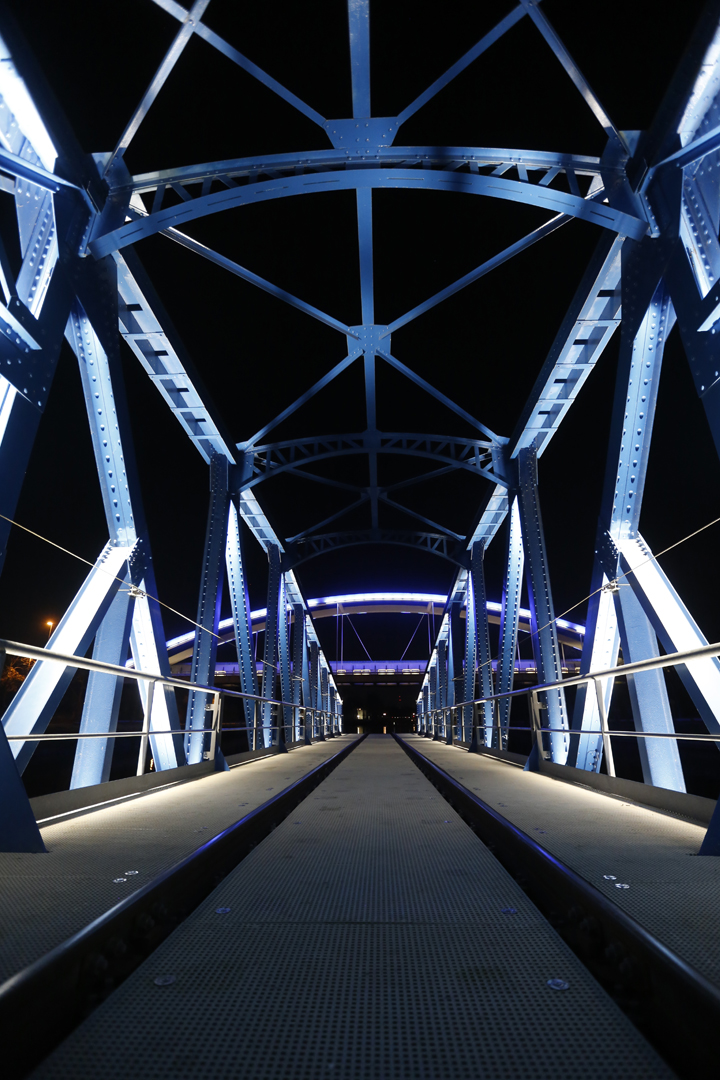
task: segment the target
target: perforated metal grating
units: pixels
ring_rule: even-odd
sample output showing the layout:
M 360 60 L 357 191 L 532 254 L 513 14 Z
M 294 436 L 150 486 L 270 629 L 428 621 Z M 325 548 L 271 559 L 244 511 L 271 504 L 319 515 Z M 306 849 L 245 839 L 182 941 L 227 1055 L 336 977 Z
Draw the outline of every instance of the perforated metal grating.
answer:
M 151 791 L 137 798 L 44 826 L 42 832 L 48 854 L 0 854 L 0 982 L 22 969 L 195 849 L 202 843 L 290 785 L 348 744 L 349 736 L 258 761 L 171 788 Z M 127 869 L 139 872 L 127 877 Z
M 720 858 L 696 856 L 705 832 L 702 826 L 592 790 L 519 769 L 498 760 L 411 736 L 412 746 L 464 785 L 587 880 L 709 980 L 720 985 Z M 616 882 L 631 886 L 627 889 L 616 889 Z M 616 881 L 604 879 L 604 874 L 614 875 Z
M 370 737 L 249 856 L 166 942 L 33 1074 L 39 1080 L 88 1080 L 132 1077 L 262 1080 L 410 1080 L 562 1080 L 566 1078 L 670 1078 L 669 1071 L 486 849 L 390 738 Z M 548 988 L 548 979 L 568 981 L 565 993 Z

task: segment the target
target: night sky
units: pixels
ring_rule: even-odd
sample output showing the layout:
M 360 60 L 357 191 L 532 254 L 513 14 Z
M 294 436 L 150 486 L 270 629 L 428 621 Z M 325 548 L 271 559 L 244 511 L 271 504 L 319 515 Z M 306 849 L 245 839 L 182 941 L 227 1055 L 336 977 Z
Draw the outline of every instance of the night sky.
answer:
M 576 221 L 393 335 L 393 353 L 499 434 L 510 435 L 600 234 L 594 226 Z M 344 336 L 193 255 L 159 235 L 135 247 L 234 439 L 250 436 L 347 354 Z M 3 5 L 14 13 L 85 152 L 111 151 L 179 25 L 149 0 L 90 5 L 84 0 L 12 0 Z M 605 134 L 527 18 L 401 128 L 395 145 L 499 146 L 601 154 Z M 191 41 L 124 158 L 132 173 L 229 158 L 327 148 L 323 132 L 200 40 Z M 376 322 L 389 322 L 546 220 L 546 212 L 489 199 L 434 192 L 377 191 L 374 195 Z M 361 322 L 354 192 L 337 192 L 228 211 L 187 225 L 188 234 L 345 322 Z M 590 6 L 564 0 L 545 0 L 543 7 L 619 128 L 631 131 L 649 126 L 702 5 L 672 4 L 672 23 L 648 0 Z M 207 469 L 129 350 L 122 346 L 125 376 L 160 598 L 194 619 L 208 499 Z M 556 610 L 563 613 L 589 592 L 619 339 L 617 333 L 540 462 L 540 490 Z M 212 0 L 203 21 L 328 118 L 351 115 L 346 13 L 343 2 L 241 4 Z M 65 345 L 17 511 L 17 521 L 93 561 L 107 536 L 75 357 Z M 656 552 L 720 514 L 720 467 L 676 329 L 667 344 L 640 530 Z M 510 9 L 510 3 L 447 3 L 432 7 L 376 2 L 371 10 L 373 114 L 394 116 Z M 87 573 L 82 564 L 15 529 L 0 586 L 0 636 L 38 644 L 47 639 L 46 619 L 57 621 Z M 456 571 L 451 563 L 403 548 L 350 548 L 303 564 L 296 573 L 306 596 L 375 589 L 447 592 Z M 662 564 L 710 641 L 720 640 L 716 527 L 663 558 Z M 378 360 L 379 428 L 473 436 L 473 430 Z M 280 437 L 361 431 L 365 426 L 361 372 L 357 365 L 273 434 Z M 255 490 L 280 536 L 291 535 L 340 508 L 345 496 L 306 481 L 277 478 Z M 486 483 L 460 474 L 406 490 L 407 505 L 463 534 L 472 527 Z M 382 627 L 367 622 L 369 651 L 376 657 L 402 651 L 415 620 L 405 615 Z M 248 536 L 251 606 L 265 605 L 266 557 Z M 323 474 L 356 483 L 367 483 L 366 459 L 341 458 Z M 488 595 L 500 599 L 504 529 L 487 555 Z M 381 483 L 415 474 L 417 463 L 381 458 Z M 343 518 L 331 528 L 369 527 L 366 509 Z M 381 526 L 408 528 L 413 519 L 381 510 Z M 334 631 L 328 619 L 317 627 L 334 657 Z M 189 628 L 180 618 L 164 615 L 168 636 Z M 3 236 L 12 221 L 3 205 Z M 570 618 L 584 620 L 584 604 Z

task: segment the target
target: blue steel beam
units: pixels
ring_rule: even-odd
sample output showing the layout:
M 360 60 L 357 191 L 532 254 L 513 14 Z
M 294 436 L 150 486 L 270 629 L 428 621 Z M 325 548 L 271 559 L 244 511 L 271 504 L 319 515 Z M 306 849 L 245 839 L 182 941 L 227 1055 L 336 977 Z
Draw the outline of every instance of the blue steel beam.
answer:
M 117 158 L 123 156 L 143 121 L 189 41 L 195 29 L 197 23 L 201 20 L 210 0 L 196 0 L 182 21 L 182 26 L 171 45 L 121 136 L 113 153 L 109 158 L 106 168 L 106 174 L 110 172 Z
M 142 216 L 94 238 L 88 245 L 92 254 L 100 258 L 155 234 L 222 211 L 242 206 L 261 205 L 278 199 L 304 194 L 320 194 L 327 191 L 372 189 L 377 187 L 395 190 L 439 190 L 486 197 L 533 206 L 585 220 L 614 233 L 639 239 L 647 233 L 647 221 L 609 205 L 548 187 L 496 176 L 441 170 L 366 167 L 363 171 L 351 170 L 314 173 L 310 176 L 289 176 L 276 180 L 260 181 L 188 199 L 177 206 L 168 207 Z
M 257 695 L 257 679 L 252 644 L 252 635 L 249 598 L 238 509 L 235 496 L 231 501 L 229 509 L 226 550 L 226 562 L 228 586 L 229 590 L 240 676 L 240 688 L 243 693 Z M 244 698 L 243 705 L 248 735 L 249 748 L 254 749 L 253 736 L 256 706 L 253 701 Z
M 341 374 L 357 359 L 364 354 L 360 350 L 352 352 L 336 365 L 307 391 L 280 413 L 270 422 L 258 431 L 249 439 L 237 444 L 238 448 L 242 451 L 247 451 L 253 449 L 256 443 L 314 397 L 320 391 Z
M 91 643 L 123 580 L 128 564 L 134 554 L 134 547 L 120 547 L 108 542 L 53 633 L 46 647 L 48 653 L 83 655 Z M 44 732 L 75 673 L 73 669 L 56 662 L 44 663 L 38 662 L 34 666 L 6 710 L 2 720 L 6 734 L 17 736 L 40 734 Z M 19 771 L 23 773 L 38 744 L 33 742 L 14 741 L 12 751 Z
M 322 127 L 326 120 L 316 111 L 270 76 L 203 23 L 199 22 L 195 28 L 195 33 L 210 45 L 280 97 L 297 110 Z M 157 5 L 183 23 L 190 12 L 174 0 L 153 0 Z
M 214 679 L 223 584 L 223 563 L 227 548 L 229 504 L 227 458 L 220 454 L 214 454 L 210 466 L 210 500 L 204 548 L 200 590 L 196 619 L 198 625 L 191 664 L 190 681 L 210 686 Z M 212 695 L 190 689 L 187 706 L 185 729 L 185 749 L 187 764 L 197 764 L 203 759 L 211 738 L 202 731 L 208 727 L 207 714 L 213 710 Z M 223 761 L 218 748 L 219 761 Z
M 381 145 L 372 149 L 372 160 L 385 166 L 421 166 L 425 168 L 462 167 L 474 172 L 484 169 L 500 176 L 513 171 L 530 184 L 538 173 L 543 175 L 536 181 L 545 187 L 568 174 L 590 179 L 592 189 L 599 195 L 603 177 L 620 178 L 625 172 L 620 165 L 603 161 L 597 156 L 570 154 L 560 152 L 511 148 L 457 146 L 440 147 L 435 145 L 393 147 Z M 275 178 L 285 173 L 289 176 L 335 168 L 367 168 L 367 161 L 358 162 L 348 158 L 347 150 L 332 149 L 267 155 L 262 158 L 239 158 L 152 171 L 127 178 L 119 175 L 108 178 L 113 194 L 128 204 L 134 194 L 152 195 L 154 210 L 161 209 L 164 193 L 200 184 L 209 189 L 214 182 L 230 188 L 233 181 L 269 176 Z M 191 198 L 196 197 L 192 191 L 185 191 Z
M 117 338 L 110 328 L 117 319 L 117 280 L 114 261 L 110 260 L 97 267 L 87 264 L 87 272 L 75 282 L 82 300 L 75 301 L 66 330 L 66 336 L 77 357 L 109 535 L 113 543 L 126 550 L 137 543 L 140 554 L 136 564 L 131 564 L 131 581 L 138 591 L 133 604 L 131 635 L 131 648 L 135 666 L 140 670 L 170 674 L 166 650 L 162 647 L 165 639 L 159 607 L 155 599 L 157 592 L 133 446 Z M 179 735 L 154 735 L 155 730 L 179 732 L 179 720 L 174 692 L 163 688 L 153 698 L 150 720 L 150 743 L 157 770 L 174 768 L 185 759 Z M 147 699 L 148 686 L 144 680 L 137 685 L 144 708 Z M 111 713 L 106 713 L 102 724 L 111 723 Z M 88 315 L 83 303 L 87 304 L 93 315 Z
M 280 678 L 280 695 L 283 701 L 288 702 L 293 701 L 293 688 L 291 678 L 290 643 L 289 636 L 289 617 L 285 578 L 284 574 L 280 572 L 278 585 L 277 608 L 277 648 Z M 281 749 L 286 747 L 286 735 L 288 730 L 292 736 L 293 712 L 292 707 L 287 704 L 278 708 L 277 722 L 278 726 L 278 745 Z
M 267 610 L 264 640 L 264 648 L 261 696 L 264 700 L 262 706 L 262 732 L 263 746 L 268 747 L 274 743 L 272 728 L 273 719 L 271 700 L 275 699 L 275 681 L 278 659 L 278 630 L 281 614 L 277 608 L 281 591 L 280 583 L 282 578 L 280 552 L 276 545 L 271 545 L 268 550 L 268 573 Z M 277 716 L 276 723 L 281 723 L 281 717 Z
M 521 3 L 498 23 L 491 31 L 486 34 L 452 66 L 402 111 L 397 115 L 398 124 L 403 123 L 428 102 L 509 30 L 527 13 Z
M 162 229 L 163 234 L 183 247 L 193 252 L 264 291 L 347 336 L 354 338 L 353 330 L 343 323 L 259 276 L 186 235 L 173 228 Z M 359 196 L 366 192 L 358 192 Z
M 315 437 L 253 447 L 253 472 L 243 483 L 243 490 L 254 488 L 265 479 L 296 468 L 331 458 L 368 453 L 372 449 L 377 453 L 427 458 L 460 468 L 506 486 L 507 482 L 483 466 L 488 458 L 488 444 L 478 440 L 410 433 L 375 432 L 372 436 L 367 432 L 338 436 Z
M 505 249 L 459 279 L 390 323 L 387 330 L 391 333 L 404 326 L 471 284 L 558 229 L 573 219 L 567 215 L 559 214 L 539 228 Z
M 497 667 L 497 694 L 509 693 L 513 686 L 524 562 L 525 556 L 524 552 L 518 498 L 512 497 L 508 535 L 506 568 L 503 586 L 500 631 L 500 655 Z M 490 718 L 486 715 L 485 744 L 501 749 L 506 749 L 512 699 L 503 697 L 498 704 L 498 717 L 499 729 L 488 727 L 487 722 Z
M 519 0 L 536 26 L 604 130 L 608 138 L 613 140 L 629 155 L 627 144 L 622 134 L 614 125 L 557 33 L 535 0 Z
M 312 558 L 343 548 L 372 544 L 387 544 L 408 547 L 441 557 L 463 567 L 465 563 L 462 553 L 457 551 L 458 545 L 445 533 L 428 533 L 410 530 L 406 531 L 382 529 L 360 529 L 351 531 L 312 535 L 289 547 L 284 564 L 294 567 Z
M 637 258 L 626 258 L 624 285 L 627 313 L 621 336 L 621 346 L 600 523 L 614 540 L 636 534 L 639 524 L 665 343 L 674 322 L 674 313 L 662 281 L 656 287 L 657 271 L 649 276 L 640 272 Z M 617 606 L 621 599 L 610 591 L 609 580 L 617 575 L 611 562 L 607 567 L 611 572 L 608 579 L 601 557 L 596 558 L 591 584 L 591 594 L 581 666 L 583 672 L 616 666 L 620 644 Z M 572 730 L 583 733 L 571 739 L 570 764 L 598 772 L 602 758 L 602 740 L 597 699 L 593 688 L 580 687 L 576 693 Z M 633 685 L 633 712 L 636 728 L 669 734 L 674 730 L 662 672 L 649 672 Z M 641 626 L 643 614 L 627 601 L 628 613 L 621 621 L 633 631 L 633 642 L 623 641 L 623 654 L 639 659 L 648 640 L 656 654 L 658 645 L 652 642 L 652 629 Z M 653 748 L 653 763 L 667 758 L 666 765 L 651 782 L 670 781 L 672 786 L 683 782 L 676 745 L 667 740 L 649 740 L 657 745 Z M 608 679 L 602 688 L 607 712 L 610 705 L 614 683 Z M 651 298 L 645 311 L 639 297 L 649 293 Z M 647 763 L 647 776 L 654 774 L 651 765 Z
M 126 575 L 96 633 L 92 659 L 124 667 L 128 657 L 130 630 L 132 621 L 133 605 L 130 595 L 130 578 Z M 124 682 L 112 675 L 90 672 L 85 693 L 79 734 L 110 734 L 116 731 Z M 78 741 L 70 784 L 71 790 L 109 781 L 115 740 L 111 738 L 91 738 Z
M 562 667 L 558 644 L 544 533 L 538 494 L 537 455 L 534 447 L 521 449 L 518 458 L 518 499 L 526 563 L 531 616 L 531 639 L 540 683 L 556 682 L 562 680 Z M 566 764 L 569 745 L 565 730 L 569 727 L 564 693 L 561 688 L 541 693 L 540 700 L 547 712 L 547 726 L 554 730 L 542 739 L 549 748 L 551 759 L 558 764 Z
M 485 544 L 480 540 L 474 544 L 471 551 L 471 568 L 466 610 L 468 645 L 465 674 L 465 700 L 472 700 L 475 696 L 477 671 L 477 696 L 488 697 L 493 694 L 493 684 L 489 632 L 489 626 L 484 567 Z M 486 744 L 490 745 L 488 734 L 492 731 L 493 715 L 493 703 L 485 702 L 480 708 L 477 724 L 485 728 L 486 736 Z M 473 730 L 473 748 L 477 749 L 476 734 Z
M 370 52 L 370 23 L 369 0 L 348 0 L 347 8 L 348 14 L 353 114 L 354 118 L 371 117 Z

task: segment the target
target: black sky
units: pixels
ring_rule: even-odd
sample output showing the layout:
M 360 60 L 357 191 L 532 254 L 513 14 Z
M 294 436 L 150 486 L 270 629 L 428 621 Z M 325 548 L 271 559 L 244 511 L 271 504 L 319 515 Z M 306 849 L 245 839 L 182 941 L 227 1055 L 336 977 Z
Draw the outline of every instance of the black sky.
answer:
M 577 221 L 393 335 L 393 353 L 501 435 L 510 434 L 599 236 L 595 227 Z M 344 337 L 156 235 L 136 248 L 234 439 L 246 439 L 346 354 Z M 31 45 L 85 153 L 111 150 L 177 29 L 177 23 L 149 0 L 120 0 L 115 4 L 5 0 Z M 604 134 L 534 28 L 525 19 L 401 129 L 396 144 L 501 146 L 595 154 L 603 152 Z M 318 128 L 199 40 L 192 40 L 125 157 L 131 172 L 276 152 L 322 149 L 328 145 Z M 380 191 L 374 197 L 376 320 L 389 321 L 543 222 L 545 215 L 532 208 L 454 194 Z M 187 233 L 349 324 L 360 322 L 354 194 L 340 192 L 235 210 L 192 223 Z M 607 3 L 600 9 L 563 0 L 545 0 L 544 8 L 620 129 L 648 127 L 700 10 L 698 2 L 674 5 L 663 19 L 656 2 Z M 132 355 L 123 345 L 126 382 L 160 597 L 194 619 L 207 505 L 207 470 Z M 610 344 L 540 463 L 541 498 L 557 612 L 570 608 L 588 593 L 617 357 L 617 339 Z M 243 4 L 213 0 L 203 20 L 328 118 L 350 114 L 346 9 L 341 2 Z M 107 537 L 76 361 L 65 345 L 17 511 L 18 521 L 93 561 Z M 718 458 L 675 330 L 666 348 L 641 529 L 656 552 L 720 514 Z M 425 7 L 376 2 L 371 11 L 374 115 L 394 115 L 509 11 L 510 3 L 448 4 Z M 0 587 L 0 635 L 37 644 L 45 638 L 44 622 L 60 616 L 84 578 L 86 567 L 15 530 Z M 398 548 L 352 548 L 302 564 L 297 575 L 307 596 L 371 588 L 446 591 L 455 573 L 452 564 Z M 710 640 L 720 639 L 715 531 L 668 554 L 663 565 Z M 471 435 L 473 430 L 380 363 L 378 425 L 385 429 Z M 360 370 L 352 369 L 276 434 L 288 437 L 363 430 Z M 281 536 L 293 534 L 337 508 L 331 489 L 277 478 L 260 488 L 261 500 Z M 484 482 L 463 476 L 408 491 L 408 504 L 462 533 L 470 527 L 485 491 Z M 248 543 L 252 605 L 265 605 L 265 558 L 252 540 Z M 500 598 L 504 537 L 502 531 L 488 553 L 488 595 Z M 345 457 L 332 473 L 363 484 L 366 464 Z M 383 464 L 382 481 L 400 475 L 394 460 Z M 188 626 L 169 615 L 168 636 Z M 347 526 L 368 524 L 350 515 Z

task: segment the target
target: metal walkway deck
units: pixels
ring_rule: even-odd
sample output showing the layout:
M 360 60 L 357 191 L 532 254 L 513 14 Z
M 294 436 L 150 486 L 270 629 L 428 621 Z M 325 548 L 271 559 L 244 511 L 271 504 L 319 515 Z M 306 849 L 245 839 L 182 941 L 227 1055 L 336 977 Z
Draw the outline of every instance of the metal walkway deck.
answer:
M 720 860 L 713 857 L 696 858 L 706 830 L 702 825 L 619 798 L 523 770 L 515 765 L 414 736 L 404 737 L 418 751 L 480 797 L 609 898 L 714 985 L 720 987 L 720 911 L 717 900 L 720 889 Z
M 100 809 L 80 811 L 41 826 L 47 851 L 45 855 L 0 853 L 0 983 L 73 935 L 143 884 L 178 862 L 206 841 L 338 752 L 357 736 L 346 736 L 263 759 L 168 788 L 158 788 Z
M 366 1080 L 477 1080 L 589 1078 L 666 1078 L 672 1074 L 490 853 L 389 736 L 367 738 L 287 819 L 234 870 L 155 953 L 36 1070 L 34 1077 L 81 1079 L 204 1077 L 261 1080 Z

